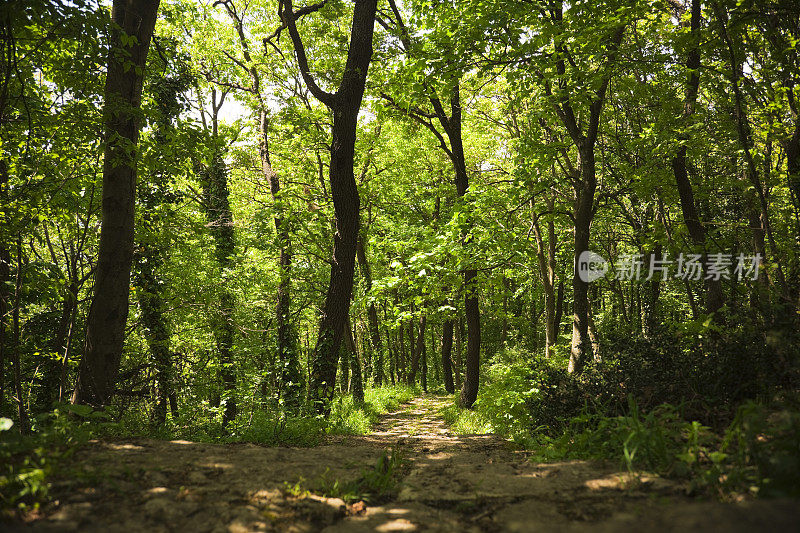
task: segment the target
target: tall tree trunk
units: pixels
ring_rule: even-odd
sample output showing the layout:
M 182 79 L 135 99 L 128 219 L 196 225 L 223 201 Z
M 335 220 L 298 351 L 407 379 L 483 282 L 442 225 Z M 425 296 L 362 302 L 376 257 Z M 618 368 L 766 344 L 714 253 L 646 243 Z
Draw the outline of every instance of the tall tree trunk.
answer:
M 260 157 L 263 176 L 267 179 L 277 214 L 274 219 L 280 253 L 279 268 L 279 282 L 275 314 L 277 329 L 277 359 L 279 367 L 280 396 L 283 400 L 283 404 L 289 411 L 296 412 L 301 406 L 304 385 L 300 365 L 297 333 L 291 321 L 291 282 L 292 256 L 291 239 L 288 223 L 285 218 L 279 177 L 271 165 L 268 138 L 268 119 L 266 110 L 262 108 L 260 114 Z
M 743 64 L 737 57 L 734 42 L 728 30 L 728 15 L 726 9 L 717 3 L 713 3 L 715 10 L 720 33 L 727 47 L 728 55 L 729 76 L 734 96 L 734 114 L 738 139 L 744 158 L 746 166 L 746 175 L 750 184 L 755 190 L 758 208 L 760 209 L 760 221 L 759 225 L 763 230 L 769 242 L 776 265 L 776 272 L 779 286 L 783 295 L 788 298 L 789 292 L 781 261 L 778 247 L 774 237 L 766 195 L 760 177 L 753 154 L 753 142 L 751 129 L 740 84 L 742 75 Z
M 11 293 L 9 289 L 11 285 L 10 266 L 11 258 L 7 243 L 0 238 L 0 412 L 5 412 L 5 383 L 7 351 L 7 320 L 11 297 Z M 8 193 L 8 184 L 9 178 L 7 164 L 4 159 L 0 159 L 0 199 L 3 205 L 7 205 Z
M 468 268 L 463 271 L 463 286 L 465 301 L 465 315 L 467 323 L 467 341 L 465 374 L 460 396 L 459 403 L 462 407 L 471 408 L 477 398 L 479 386 L 479 372 L 481 337 L 480 314 L 477 292 L 477 270 L 473 268 Z M 450 142 L 449 155 L 455 171 L 456 190 L 458 198 L 463 198 L 468 191 L 469 183 L 463 146 L 462 131 L 462 113 L 459 84 L 455 83 L 450 96 L 450 116 L 448 117 L 437 97 L 431 99 L 436 115 Z M 469 239 L 465 235 L 462 240 L 463 244 L 467 246 Z
M 787 180 L 793 202 L 796 228 L 796 232 L 800 237 L 800 114 L 794 118 L 794 130 L 790 138 L 785 141 L 785 151 L 787 162 Z
M 371 347 L 373 352 L 374 364 L 374 382 L 375 386 L 380 387 L 384 381 L 383 356 L 383 348 L 380 333 L 379 323 L 377 311 L 375 303 L 371 301 L 367 308 L 370 336 Z M 368 295 L 371 291 L 372 287 L 372 279 L 371 270 L 366 256 L 362 233 L 357 244 L 357 257 L 361 274 L 365 282 L 365 290 Z
M 428 376 L 427 351 L 426 345 L 423 334 L 422 344 L 420 357 L 421 359 L 421 381 L 423 392 L 427 393 L 428 388 L 427 383 Z
M 460 318 L 457 323 L 457 327 L 455 333 L 455 337 L 456 357 L 454 363 L 455 386 L 457 389 L 461 389 L 463 382 L 463 342 L 464 330 L 463 319 Z
M 234 325 L 233 321 L 234 297 L 226 282 L 233 264 L 235 245 L 234 225 L 229 200 L 227 177 L 228 171 L 221 153 L 216 149 L 209 166 L 204 170 L 202 178 L 205 208 L 209 226 L 214 243 L 216 261 L 221 271 L 222 283 L 220 290 L 219 307 L 213 320 L 213 328 L 220 364 L 220 375 L 224 396 L 225 408 L 223 414 L 223 428 L 227 426 L 237 416 L 236 389 L 236 377 L 233 359 Z
M 163 426 L 166 420 L 167 406 L 168 399 L 173 392 L 172 387 L 172 365 L 169 341 L 170 337 L 169 325 L 164 314 L 165 308 L 163 298 L 163 281 L 157 277 L 157 272 L 163 267 L 163 257 L 158 245 L 143 242 L 138 253 L 141 258 L 137 265 L 138 297 L 144 334 L 156 371 L 156 379 L 157 383 L 152 422 L 157 427 Z
M 354 337 L 354 332 L 348 319 L 345 341 L 346 348 L 350 353 L 349 359 L 351 380 L 349 389 L 353 396 L 354 403 L 364 403 L 364 389 L 361 363 Z
M 139 112 L 143 83 L 143 73 L 150 42 L 155 26 L 159 0 L 114 0 L 112 10 L 112 31 L 105 90 L 104 120 L 105 124 L 105 139 L 100 237 L 93 298 L 87 321 L 85 354 L 81 362 L 78 380 L 72 399 L 73 403 L 102 406 L 108 403 L 114 393 L 125 338 L 132 257 L 133 253 L 137 147 L 140 128 Z M 126 40 L 123 35 L 134 37 Z
M 585 139 L 578 143 L 578 147 L 581 176 L 580 184 L 576 189 L 574 212 L 575 229 L 574 242 L 573 306 L 573 330 L 571 350 L 568 368 L 569 372 L 580 373 L 584 365 L 592 354 L 591 341 L 588 334 L 589 315 L 588 288 L 588 282 L 584 281 L 579 274 L 579 259 L 584 252 L 589 251 L 590 229 L 593 216 L 593 206 L 596 183 L 594 151 L 594 145 Z
M 448 393 L 452 393 L 455 391 L 453 379 L 451 356 L 453 344 L 454 324 L 452 319 L 446 319 L 443 324 L 442 343 L 442 365 L 444 382 L 445 388 Z
M 599 86 L 591 93 L 585 132 L 583 129 L 584 121 L 578 120 L 578 116 L 573 108 L 568 91 L 562 91 L 554 102 L 555 111 L 566 129 L 578 152 L 578 171 L 575 177 L 575 196 L 573 212 L 574 225 L 573 302 L 573 332 L 568 370 L 575 373 L 580 373 L 586 361 L 591 355 L 591 342 L 588 334 L 589 320 L 588 283 L 580 278 L 579 271 L 579 259 L 583 253 L 589 251 L 590 229 L 594 214 L 594 196 L 597 184 L 596 175 L 595 147 L 598 136 L 601 116 L 611 75 L 613 71 L 611 67 L 616 60 L 617 51 L 624 35 L 625 25 L 618 27 L 608 40 L 602 70 Z M 556 62 L 556 70 L 561 77 L 566 75 L 565 57 L 569 55 L 565 45 L 556 40 L 555 45 L 559 53 Z M 563 19 L 560 4 L 551 14 L 555 23 L 560 25 Z M 552 86 L 546 81 L 544 85 L 545 93 L 553 97 Z
M 398 381 L 407 382 L 407 368 L 405 358 L 406 360 L 406 350 L 404 338 L 405 336 L 405 328 L 401 321 L 396 333 L 399 343 L 399 350 L 397 354 L 398 360 L 397 370 L 398 372 Z
M 682 143 L 672 161 L 673 172 L 676 182 L 684 221 L 691 240 L 702 252 L 702 262 L 705 268 L 706 260 L 706 236 L 695 201 L 693 189 L 687 173 L 687 148 L 685 144 L 688 138 L 685 133 L 679 133 L 678 138 Z M 701 59 L 699 45 L 701 21 L 701 0 L 692 0 L 690 26 L 692 41 L 692 46 L 687 54 L 686 67 L 689 72 L 686 84 L 682 117 L 685 122 L 689 120 L 694 113 L 699 88 Z M 705 309 L 707 313 L 714 313 L 721 308 L 725 300 L 720 280 L 706 279 L 704 283 L 706 287 Z
M 448 116 L 438 96 L 431 89 L 429 99 L 434 111 L 434 115 L 444 131 L 444 135 L 429 121 L 430 115 L 421 116 L 418 112 L 410 113 L 415 119 L 425 124 L 439 140 L 440 146 L 450 159 L 454 168 L 457 196 L 462 199 L 468 190 L 469 184 L 462 139 L 462 109 L 460 99 L 460 82 L 456 79 L 450 94 L 450 116 Z M 477 295 L 477 269 L 468 268 L 462 271 L 465 302 L 465 313 L 467 321 L 467 339 L 466 372 L 459 400 L 460 405 L 470 409 L 477 398 L 479 386 L 479 371 L 481 338 L 479 305 Z M 394 0 L 388 1 L 400 31 L 399 37 L 405 48 L 407 54 L 412 51 L 411 34 L 406 27 Z M 466 246 L 470 242 L 466 233 L 462 238 L 462 245 Z M 449 140 L 449 149 L 446 142 L 444 136 Z
M 556 306 L 554 318 L 555 339 L 556 341 L 561 331 L 561 322 L 563 315 L 564 291 L 564 284 L 563 279 L 559 281 L 557 290 L 556 299 Z
M 416 382 L 416 378 L 419 371 L 419 367 L 422 356 L 423 358 L 425 347 L 425 338 L 426 316 L 422 313 L 419 319 L 419 323 L 416 340 L 411 359 L 411 368 L 408 377 L 408 384 L 413 386 Z
M 335 382 L 337 354 L 348 315 L 353 282 L 356 246 L 358 238 L 360 200 L 353 169 L 357 122 L 372 54 L 372 41 L 378 0 L 362 0 L 355 3 L 351 28 L 350 44 L 344 71 L 338 90 L 334 94 L 323 91 L 312 77 L 304 47 L 296 25 L 299 14 L 293 11 L 292 0 L 284 0 L 281 15 L 292 40 L 302 77 L 309 91 L 333 112 L 332 138 L 329 177 L 336 221 L 330 279 L 320 322 L 317 343 L 315 349 L 309 397 L 315 402 L 318 412 L 328 414 Z
M 660 274 L 653 274 L 653 277 L 643 283 L 641 288 L 643 292 L 642 325 L 642 330 L 643 336 L 647 338 L 651 337 L 655 330 L 658 320 L 658 308 L 660 292 Z M 657 261 L 662 259 L 662 246 L 659 242 L 650 253 L 643 254 L 645 263 L 649 269 L 650 264 L 657 264 L 652 262 Z
M 223 4 L 236 29 L 251 83 L 250 92 L 256 96 L 259 108 L 259 152 L 262 174 L 268 183 L 276 214 L 274 220 L 279 251 L 279 282 L 275 312 L 277 334 L 278 396 L 285 408 L 294 413 L 301 407 L 304 381 L 299 359 L 299 338 L 290 317 L 292 284 L 291 280 L 292 258 L 292 244 L 289 225 L 286 219 L 286 209 L 282 201 L 280 178 L 270 162 L 268 105 L 261 92 L 261 76 L 251 55 L 251 49 L 244 26 L 242 16 L 230 1 Z
M 342 342 L 339 351 L 338 372 L 339 392 L 343 395 L 349 393 L 350 389 L 350 376 L 351 360 L 353 356 L 352 352 L 350 350 L 347 342 Z M 347 333 L 345 333 L 344 339 L 347 340 Z
M 30 423 L 27 412 L 22 384 L 21 361 L 21 349 L 20 312 L 23 277 L 22 237 L 20 233 L 17 237 L 16 249 L 17 259 L 15 282 L 14 300 L 12 311 L 12 325 L 13 345 L 10 351 L 11 355 L 11 362 L 13 370 L 13 382 L 19 430 L 23 435 L 30 432 Z
M 389 363 L 389 377 L 391 385 L 395 386 L 396 382 L 397 364 L 396 355 L 397 351 L 394 347 L 391 336 L 391 332 L 387 326 L 386 329 L 386 339 L 387 355 Z
M 550 197 L 547 207 L 550 214 L 548 222 L 548 241 L 546 250 L 538 220 L 538 215 L 533 211 L 534 207 L 533 199 L 530 204 L 533 221 L 533 227 L 537 248 L 536 253 L 540 276 L 543 286 L 545 297 L 545 357 L 550 358 L 557 338 L 555 288 L 555 248 L 556 250 L 554 223 L 552 217 L 552 213 L 554 205 L 554 198 Z

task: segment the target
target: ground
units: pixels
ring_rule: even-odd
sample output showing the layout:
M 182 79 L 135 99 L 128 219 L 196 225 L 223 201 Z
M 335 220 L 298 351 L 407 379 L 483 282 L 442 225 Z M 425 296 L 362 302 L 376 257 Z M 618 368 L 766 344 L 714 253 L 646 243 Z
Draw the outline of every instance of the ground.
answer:
M 383 417 L 373 434 L 363 437 L 337 437 L 315 448 L 264 447 L 246 444 L 218 445 L 176 441 L 134 440 L 90 443 L 71 458 L 71 478 L 55 481 L 52 491 L 55 500 L 25 522 L 10 527 L 12 531 L 161 532 L 181 531 L 194 532 L 306 531 L 345 532 L 440 531 L 444 532 L 493 531 L 533 532 L 538 531 L 800 531 L 800 501 L 757 501 L 727 504 L 689 499 L 683 486 L 652 476 L 630 476 L 615 465 L 577 461 L 543 464 L 529 461 L 527 453 L 494 435 L 457 436 L 451 433 L 438 413 L 446 399 L 426 395 Z M 397 470 L 400 481 L 391 495 L 367 503 L 320 496 L 361 476 L 391 450 L 405 459 Z

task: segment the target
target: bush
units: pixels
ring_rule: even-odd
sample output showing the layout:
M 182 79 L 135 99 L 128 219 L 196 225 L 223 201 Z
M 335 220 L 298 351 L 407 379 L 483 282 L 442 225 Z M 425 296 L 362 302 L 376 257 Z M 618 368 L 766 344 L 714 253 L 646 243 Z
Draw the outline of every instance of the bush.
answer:
M 85 406 L 63 405 L 53 411 L 39 415 L 32 420 L 32 434 L 22 435 L 13 429 L 13 422 L 7 418 L 0 418 L 0 483 L 0 512 L 8 514 L 20 509 L 36 508 L 47 499 L 49 488 L 49 479 L 57 470 L 62 460 L 67 458 L 82 444 L 99 432 L 107 430 L 106 415 Z
M 734 419 L 737 406 L 748 400 L 769 401 L 777 391 L 796 389 L 800 383 L 797 370 L 797 344 L 791 339 L 783 339 L 777 347 L 760 333 L 741 331 L 727 336 L 689 334 L 681 336 L 667 334 L 650 338 L 609 335 L 606 339 L 602 363 L 588 363 L 580 377 L 568 374 L 564 365 L 541 359 L 535 360 L 531 368 L 531 387 L 540 391 L 527 400 L 533 430 L 555 436 L 564 431 L 568 422 L 586 409 L 614 416 L 628 413 L 628 396 L 632 396 L 641 410 L 646 412 L 666 403 L 677 405 L 681 416 L 722 430 Z

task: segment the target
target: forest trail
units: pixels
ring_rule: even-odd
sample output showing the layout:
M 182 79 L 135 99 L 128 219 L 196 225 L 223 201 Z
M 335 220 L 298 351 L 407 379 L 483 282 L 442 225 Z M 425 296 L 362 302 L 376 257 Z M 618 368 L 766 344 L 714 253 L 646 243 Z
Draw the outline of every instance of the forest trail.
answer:
M 336 437 L 315 448 L 264 447 L 247 444 L 221 445 L 139 439 L 114 442 L 91 442 L 71 459 L 70 478 L 55 482 L 52 491 L 56 501 L 18 529 L 22 531 L 159 532 L 182 531 L 193 532 L 306 531 L 345 532 L 440 531 L 444 532 L 481 531 L 796 531 L 800 525 L 796 501 L 759 501 L 732 505 L 688 499 L 682 486 L 646 475 L 637 480 L 609 465 L 579 461 L 543 464 L 529 462 L 527 453 L 492 435 L 456 436 L 449 431 L 438 411 L 450 400 L 426 395 L 383 417 L 372 434 L 364 437 Z M 380 504 L 346 503 L 340 499 L 315 495 L 358 478 L 391 449 L 404 458 L 397 490 Z

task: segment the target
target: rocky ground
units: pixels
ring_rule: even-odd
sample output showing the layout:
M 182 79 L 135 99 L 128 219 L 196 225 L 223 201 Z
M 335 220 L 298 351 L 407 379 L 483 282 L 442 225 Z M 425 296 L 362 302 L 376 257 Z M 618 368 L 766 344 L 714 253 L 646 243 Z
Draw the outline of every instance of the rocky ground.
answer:
M 383 418 L 373 434 L 365 437 L 340 437 L 314 448 L 263 447 L 249 444 L 217 445 L 178 441 L 134 440 L 90 443 L 72 457 L 69 478 L 55 481 L 52 491 L 54 502 L 27 518 L 26 523 L 0 524 L 0 529 L 13 531 L 172 532 L 326 531 L 331 532 L 453 531 L 532 531 L 800 531 L 800 501 L 759 501 L 725 504 L 688 498 L 683 486 L 652 476 L 631 476 L 610 465 L 578 461 L 542 464 L 530 461 L 527 454 L 494 435 L 456 436 L 450 432 L 437 412 L 445 400 L 430 396 L 417 399 Z M 360 477 L 388 453 L 399 453 L 405 462 L 397 470 L 398 485 L 390 496 L 369 503 L 319 496 Z

